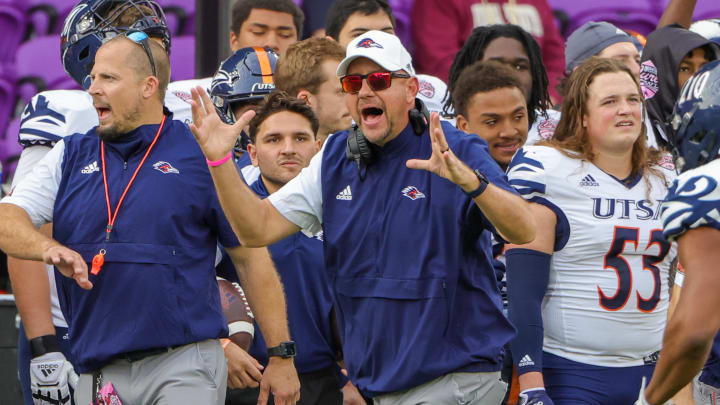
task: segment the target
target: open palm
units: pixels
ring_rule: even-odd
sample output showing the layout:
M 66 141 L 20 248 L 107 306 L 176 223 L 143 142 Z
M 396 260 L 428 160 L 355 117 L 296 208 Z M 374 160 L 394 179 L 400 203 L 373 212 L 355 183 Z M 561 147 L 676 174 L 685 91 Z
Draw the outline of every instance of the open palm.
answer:
M 214 161 L 222 158 L 232 151 L 236 141 L 242 130 L 249 122 L 255 114 L 254 111 L 248 111 L 239 118 L 235 124 L 231 125 L 224 123 L 216 112 L 214 107 L 209 97 L 206 92 L 202 87 L 198 87 L 191 89 L 192 99 L 191 104 L 192 108 L 193 122 L 189 126 L 198 143 L 207 159 Z

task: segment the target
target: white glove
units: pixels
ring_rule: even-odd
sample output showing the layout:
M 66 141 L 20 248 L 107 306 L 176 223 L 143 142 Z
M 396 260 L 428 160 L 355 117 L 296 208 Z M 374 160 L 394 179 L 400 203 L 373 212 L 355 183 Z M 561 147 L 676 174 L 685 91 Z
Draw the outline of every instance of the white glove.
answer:
M 74 390 L 79 378 L 72 366 L 61 352 L 50 352 L 32 359 L 30 363 L 30 368 L 31 388 L 34 405 L 55 405 L 70 404 L 72 397 L 70 393 L 70 387 Z

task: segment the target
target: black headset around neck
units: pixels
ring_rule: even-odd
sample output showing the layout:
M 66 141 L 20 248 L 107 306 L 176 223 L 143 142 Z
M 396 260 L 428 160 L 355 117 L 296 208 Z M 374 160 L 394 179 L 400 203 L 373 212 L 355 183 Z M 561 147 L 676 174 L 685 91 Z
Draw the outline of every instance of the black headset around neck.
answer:
M 347 139 L 346 150 L 346 158 L 357 163 L 361 180 L 364 180 L 368 166 L 372 163 L 375 157 L 373 150 L 374 146 L 365 136 L 360 129 L 357 124 L 353 124 Z M 429 126 L 430 116 L 428 109 L 420 99 L 415 98 L 415 107 L 408 112 L 409 122 L 417 136 L 421 136 Z

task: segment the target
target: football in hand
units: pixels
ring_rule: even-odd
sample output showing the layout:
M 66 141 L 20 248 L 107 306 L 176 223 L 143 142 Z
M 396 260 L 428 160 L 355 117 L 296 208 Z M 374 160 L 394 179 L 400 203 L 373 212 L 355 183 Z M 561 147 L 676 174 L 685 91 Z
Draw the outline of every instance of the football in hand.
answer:
M 228 323 L 229 331 L 229 337 L 231 341 L 247 351 L 252 343 L 254 332 L 254 317 L 253 315 L 242 288 L 239 284 L 231 282 L 221 277 L 217 277 L 217 281 L 220 295 L 223 313 Z

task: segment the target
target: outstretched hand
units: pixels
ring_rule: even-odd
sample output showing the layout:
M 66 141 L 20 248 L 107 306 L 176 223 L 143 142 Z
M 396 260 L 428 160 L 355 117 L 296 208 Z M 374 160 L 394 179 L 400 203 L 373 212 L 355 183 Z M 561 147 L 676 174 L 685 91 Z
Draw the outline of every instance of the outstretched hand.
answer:
M 429 133 L 431 139 L 432 153 L 429 159 L 425 160 L 417 159 L 411 159 L 406 162 L 406 166 L 411 169 L 417 169 L 429 171 L 449 180 L 462 188 L 466 191 L 471 191 L 477 188 L 478 179 L 468 166 L 457 157 L 449 147 L 440 123 L 439 114 L 433 111 L 430 118 Z
M 61 245 L 57 245 L 47 248 L 43 253 L 43 261 L 47 264 L 53 265 L 65 276 L 74 279 L 80 287 L 87 290 L 91 289 L 93 285 L 88 278 L 88 269 L 87 264 L 79 253 Z
M 213 161 L 219 160 L 231 152 L 244 127 L 246 127 L 255 114 L 252 110 L 246 112 L 232 125 L 227 124 L 222 121 L 217 113 L 213 104 L 206 92 L 202 87 L 198 86 L 195 88 L 191 89 L 192 100 L 191 101 L 193 121 L 189 126 L 198 143 L 207 159 Z

